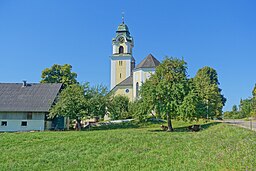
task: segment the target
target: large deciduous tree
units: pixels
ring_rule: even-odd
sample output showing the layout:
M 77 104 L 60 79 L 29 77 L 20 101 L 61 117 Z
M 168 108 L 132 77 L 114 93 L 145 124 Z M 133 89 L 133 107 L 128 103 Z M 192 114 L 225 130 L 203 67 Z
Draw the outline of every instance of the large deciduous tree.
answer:
M 50 111 L 50 116 L 53 117 L 57 115 L 68 117 L 71 119 L 75 119 L 77 122 L 78 129 L 81 130 L 81 118 L 86 115 L 88 114 L 89 105 L 88 104 L 88 99 L 86 95 L 89 89 L 89 85 L 88 83 L 83 85 L 75 84 L 69 86 L 62 91 L 59 96 L 56 104 Z
M 76 73 L 71 71 L 72 70 L 72 66 L 70 64 L 66 64 L 62 65 L 54 64 L 51 68 L 47 68 L 42 71 L 41 79 L 42 77 L 41 83 L 63 83 L 63 88 L 65 88 L 69 85 L 76 84 L 78 83 L 76 79 L 77 78 L 77 74 Z
M 219 87 L 219 85 L 217 73 L 213 68 L 207 66 L 198 70 L 197 74 L 196 75 L 193 80 L 195 85 L 196 91 L 197 91 L 199 96 L 207 107 L 205 113 L 205 114 L 207 118 L 220 117 L 222 113 L 222 109 L 225 104 L 226 100 L 226 98 L 221 94 L 221 90 Z
M 167 120 L 168 126 L 168 131 L 173 131 L 172 123 L 171 118 L 178 115 L 179 106 L 182 104 L 183 100 L 186 95 L 188 91 L 188 82 L 186 70 L 187 68 L 186 63 L 182 58 L 182 60 L 172 57 L 168 57 L 156 68 L 156 72 L 145 82 L 141 88 L 140 94 L 142 99 L 148 104 L 150 110 L 154 110 L 161 115 L 165 115 Z

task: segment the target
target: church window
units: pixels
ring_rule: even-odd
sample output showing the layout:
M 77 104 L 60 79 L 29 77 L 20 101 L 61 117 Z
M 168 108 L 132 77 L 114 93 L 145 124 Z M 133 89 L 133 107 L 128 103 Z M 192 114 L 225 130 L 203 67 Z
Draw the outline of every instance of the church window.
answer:
M 119 66 L 122 66 L 123 62 L 124 61 L 119 61 Z
M 138 97 L 139 89 L 139 83 L 137 81 L 136 86 L 136 97 Z
M 122 78 L 121 72 L 120 74 L 120 78 Z
M 119 49 L 119 54 L 120 54 L 124 53 L 124 49 L 123 46 L 120 46 Z
M 129 89 L 126 89 L 125 92 L 128 93 L 129 93 Z

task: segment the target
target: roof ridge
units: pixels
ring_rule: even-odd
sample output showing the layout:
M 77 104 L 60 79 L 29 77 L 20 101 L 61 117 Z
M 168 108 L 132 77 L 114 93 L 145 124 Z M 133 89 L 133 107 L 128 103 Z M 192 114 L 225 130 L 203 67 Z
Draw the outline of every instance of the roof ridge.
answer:
M 135 69 L 144 68 L 155 68 L 161 63 L 150 53 L 147 57 L 142 60 L 135 68 Z

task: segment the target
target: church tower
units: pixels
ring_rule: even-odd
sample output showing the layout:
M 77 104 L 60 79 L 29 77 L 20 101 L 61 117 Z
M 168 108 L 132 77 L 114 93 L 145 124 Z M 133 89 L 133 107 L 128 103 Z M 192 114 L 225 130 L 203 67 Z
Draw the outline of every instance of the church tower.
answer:
M 111 90 L 117 85 L 132 75 L 132 70 L 134 69 L 135 65 L 135 60 L 132 55 L 132 50 L 134 46 L 134 41 L 129 31 L 128 27 L 124 22 L 124 18 L 122 22 L 118 27 L 116 32 L 116 36 L 112 39 L 112 46 L 113 50 L 111 58 L 111 84 L 110 88 Z

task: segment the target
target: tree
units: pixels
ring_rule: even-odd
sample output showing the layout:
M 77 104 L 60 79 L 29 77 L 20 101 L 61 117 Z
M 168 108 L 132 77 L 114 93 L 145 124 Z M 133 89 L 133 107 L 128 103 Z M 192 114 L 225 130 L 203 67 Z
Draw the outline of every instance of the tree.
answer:
M 233 113 L 234 112 L 238 112 L 238 110 L 237 105 L 233 105 L 232 108 Z
M 253 97 L 252 98 L 252 107 L 251 116 L 256 116 L 256 83 L 255 85 L 252 92 Z
M 172 123 L 171 122 L 171 118 L 177 116 L 179 107 L 182 103 L 182 102 L 188 91 L 188 81 L 186 71 L 187 68 L 186 63 L 183 59 L 181 60 L 176 58 L 170 57 L 166 57 L 166 59 L 156 68 L 156 72 L 145 82 L 141 88 L 141 98 L 148 104 L 149 108 L 154 110 L 161 115 L 165 115 L 167 120 L 168 126 L 168 131 L 173 131 Z
M 108 106 L 109 102 L 109 97 L 107 89 L 108 88 L 102 85 L 97 85 L 89 89 L 87 96 L 88 96 L 89 100 L 88 102 L 90 107 L 89 108 L 89 115 L 91 116 L 95 116 L 103 118 L 106 113 L 106 107 Z
M 241 118 L 249 117 L 252 111 L 252 98 L 248 98 L 243 100 L 241 98 L 239 107 L 240 108 L 239 112 L 241 116 Z
M 185 121 L 192 121 L 196 120 L 197 121 L 202 117 L 204 113 L 203 112 L 205 108 L 205 104 L 204 106 L 202 99 L 193 91 L 195 90 L 191 90 L 185 97 L 182 103 L 179 108 L 179 118 L 180 118 Z
M 42 71 L 42 75 L 41 76 L 42 80 L 39 82 L 44 83 L 63 83 L 63 88 L 65 88 L 69 85 L 76 84 L 78 83 L 76 79 L 77 78 L 77 74 L 73 72 L 71 72 L 72 68 L 72 66 L 68 64 L 61 65 L 55 64 L 50 68 L 47 68 Z
M 139 120 L 140 121 L 146 121 L 148 118 L 150 112 L 152 112 L 152 110 L 150 111 L 149 103 L 148 105 L 143 99 L 139 99 L 133 102 L 130 102 L 128 108 L 129 114 L 133 117 L 131 118 L 135 118 Z
M 50 116 L 53 117 L 57 115 L 68 117 L 71 119 L 75 119 L 78 125 L 78 129 L 81 130 L 81 118 L 86 115 L 88 114 L 89 105 L 88 104 L 88 100 L 86 97 L 86 95 L 89 89 L 89 85 L 88 83 L 83 85 L 75 84 L 69 86 L 62 91 L 59 96 L 56 104 L 50 111 Z
M 115 96 L 112 96 L 112 97 L 108 106 L 108 110 L 110 113 L 111 120 L 112 119 L 127 119 L 125 118 L 129 117 L 128 109 L 129 103 L 129 98 L 125 96 L 119 95 Z
M 200 98 L 202 98 L 204 103 L 207 107 L 205 112 L 207 118 L 220 117 L 222 114 L 222 109 L 225 104 L 226 100 L 226 98 L 221 94 L 221 90 L 219 87 L 219 85 L 217 73 L 215 69 L 206 66 L 198 70 L 197 74 L 196 75 L 193 80 L 195 85 L 196 91 L 197 91 Z

